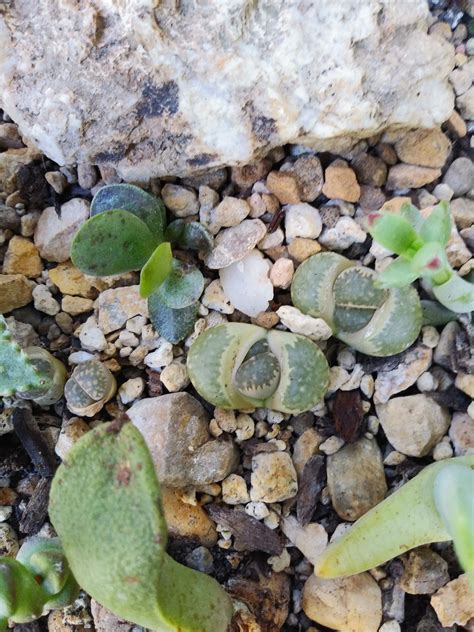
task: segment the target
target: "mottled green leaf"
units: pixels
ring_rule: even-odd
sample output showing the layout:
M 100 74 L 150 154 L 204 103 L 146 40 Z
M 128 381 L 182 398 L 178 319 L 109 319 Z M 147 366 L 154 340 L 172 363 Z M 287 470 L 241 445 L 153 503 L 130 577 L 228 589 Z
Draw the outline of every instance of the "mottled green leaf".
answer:
M 174 309 L 181 309 L 189 306 L 197 301 L 201 295 L 204 288 L 204 279 L 202 274 L 198 269 L 187 266 L 174 258 L 171 272 L 162 285 L 157 289 L 156 293 L 160 301 L 165 305 Z
M 411 284 L 414 281 L 420 276 L 419 272 L 413 270 L 412 263 L 411 261 L 400 257 L 398 257 L 381 272 L 378 277 L 377 284 L 381 287 L 389 288 L 396 287 L 404 287 Z
M 441 305 L 438 301 L 428 300 L 421 300 L 421 304 L 423 316 L 423 325 L 440 326 L 444 325 L 458 318 L 457 313 Z
M 71 253 L 71 259 L 75 266 L 85 273 L 95 276 L 104 276 L 113 275 L 140 269 L 150 257 L 156 245 L 156 241 L 146 224 L 132 213 L 121 210 L 103 211 L 86 221 L 76 234 L 72 244 Z
M 158 333 L 171 343 L 176 344 L 181 341 L 192 332 L 198 311 L 198 303 L 196 302 L 182 309 L 174 309 L 167 306 L 160 298 L 155 291 L 148 299 L 149 316 L 152 323 Z
M 420 228 L 419 233 L 425 243 L 434 242 L 443 246 L 444 248 L 446 246 L 450 238 L 452 226 L 452 222 L 448 203 L 443 201 L 435 207 L 431 214 L 426 218 Z
M 147 298 L 154 291 L 161 286 L 170 274 L 172 267 L 172 254 L 169 242 L 164 242 L 158 245 L 142 269 L 140 277 L 140 293 L 142 297 Z
M 154 237 L 157 243 L 163 241 L 166 222 L 166 211 L 162 201 L 136 186 L 128 184 L 112 184 L 99 189 L 92 201 L 90 211 L 91 217 L 103 212 L 111 210 L 125 210 L 135 215 L 147 225 Z
M 395 253 L 401 255 L 409 255 L 411 250 L 416 249 L 419 239 L 415 230 L 408 220 L 398 215 L 391 213 L 385 213 L 377 216 L 369 228 L 369 232 L 376 241 L 386 248 Z
M 177 219 L 169 224 L 166 230 L 166 238 L 181 248 L 202 251 L 207 251 L 212 249 L 214 242 L 212 236 L 205 226 L 197 222 L 186 222 L 181 219 Z

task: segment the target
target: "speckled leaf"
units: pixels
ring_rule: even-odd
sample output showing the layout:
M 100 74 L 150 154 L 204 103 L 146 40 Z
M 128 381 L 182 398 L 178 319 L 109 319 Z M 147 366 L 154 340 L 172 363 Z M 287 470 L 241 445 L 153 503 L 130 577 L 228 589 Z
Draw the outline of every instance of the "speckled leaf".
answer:
M 170 274 L 172 267 L 172 256 L 171 247 L 169 242 L 164 242 L 159 244 L 141 270 L 140 279 L 140 293 L 143 298 L 147 298 L 149 296 L 162 285 Z
M 181 341 L 192 332 L 198 311 L 198 304 L 197 302 L 180 309 L 173 309 L 163 303 L 157 292 L 153 292 L 148 299 L 149 316 L 153 325 L 159 334 L 172 344 L 176 344 Z
M 170 223 L 166 230 L 166 238 L 181 248 L 190 249 L 200 251 L 207 251 L 211 250 L 214 244 L 213 237 L 203 225 L 197 222 L 185 222 L 181 218 Z
M 162 303 L 168 307 L 174 309 L 181 309 L 189 306 L 197 301 L 203 292 L 204 286 L 204 278 L 202 274 L 198 269 L 187 266 L 174 258 L 170 273 L 164 282 L 156 291 L 157 296 Z
M 112 184 L 104 187 L 99 190 L 94 197 L 91 204 L 90 213 L 91 217 L 103 212 L 111 210 L 125 210 L 135 215 L 147 225 L 154 237 L 157 243 L 161 242 L 164 238 L 164 234 L 166 223 L 166 213 L 164 205 L 162 201 L 146 192 L 136 186 L 128 184 Z
M 154 250 L 156 243 L 155 239 L 145 223 L 130 212 L 119 210 L 101 212 L 84 223 L 76 234 L 72 244 L 71 259 L 75 266 L 85 273 L 95 276 L 108 276 L 140 269 L 146 262 Z

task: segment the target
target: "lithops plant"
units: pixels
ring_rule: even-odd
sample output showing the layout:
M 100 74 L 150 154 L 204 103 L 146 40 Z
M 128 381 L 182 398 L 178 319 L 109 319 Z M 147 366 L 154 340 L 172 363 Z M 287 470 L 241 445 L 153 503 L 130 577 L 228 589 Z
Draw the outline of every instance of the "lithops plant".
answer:
M 192 331 L 198 308 L 198 299 L 204 288 L 204 279 L 200 271 L 193 266 L 173 258 L 171 245 L 201 251 L 212 249 L 213 240 L 206 228 L 197 222 L 186 222 L 181 219 L 172 221 L 166 229 L 166 212 L 162 201 L 135 186 L 127 184 L 115 184 L 100 188 L 91 204 L 90 219 L 84 223 L 74 237 L 71 250 L 71 260 L 81 271 L 94 276 L 107 276 L 141 269 L 140 282 L 140 293 L 144 298 L 148 298 L 150 318 L 162 336 L 176 344 Z
M 27 623 L 41 616 L 46 612 L 52 609 L 62 608 L 72 603 L 79 593 L 79 588 L 70 570 L 58 539 L 49 539 L 37 537 L 29 540 L 20 548 L 16 558 L 6 557 L 0 557 L 0 632 L 4 632 L 7 628 L 9 619 L 12 623 Z
M 39 347 L 29 347 L 24 350 L 13 340 L 4 317 L 0 315 L 0 395 L 5 396 L 16 395 L 24 399 L 31 399 L 40 405 L 50 405 L 62 398 L 66 377 L 66 370 L 63 364 L 47 351 Z
M 83 589 L 99 603 L 121 618 L 149 629 L 164 632 L 227 632 L 233 612 L 231 599 L 213 578 L 177 563 L 166 553 L 167 531 L 161 504 L 161 495 L 152 460 L 143 438 L 136 427 L 129 422 L 121 427 L 114 422 L 100 425 L 82 437 L 68 453 L 66 461 L 58 469 L 51 488 L 49 513 L 75 577 Z
M 92 417 L 103 408 L 104 404 L 112 398 L 116 391 L 117 386 L 116 381 L 112 373 L 104 364 L 97 360 L 90 360 L 77 365 L 65 386 L 64 392 L 68 409 L 73 413 L 80 416 Z
M 199 394 L 217 407 L 243 409 L 251 407 L 265 407 L 287 413 L 295 413 L 311 409 L 325 394 L 329 381 L 329 371 L 325 357 L 317 345 L 303 336 L 279 330 L 268 330 L 251 324 L 229 323 L 210 328 L 202 333 L 192 345 L 188 354 L 187 365 L 190 378 Z
M 332 329 L 335 336 L 358 351 L 374 356 L 386 356 L 398 353 L 409 347 L 416 339 L 420 331 L 422 323 L 422 312 L 419 298 L 415 288 L 393 289 L 385 289 L 377 286 L 377 273 L 367 267 L 357 266 L 350 260 L 336 253 L 326 252 L 310 257 L 300 265 L 294 276 L 291 288 L 291 295 L 294 305 L 306 314 L 324 319 Z
M 459 560 L 469 576 L 474 588 L 474 455 L 457 457 L 432 464 L 425 468 L 416 476 L 354 523 L 346 534 L 334 542 L 324 551 L 315 568 L 315 573 L 325 579 L 351 575 L 371 569 L 415 547 L 430 543 L 453 540 Z
M 405 204 L 399 214 L 389 213 L 373 213 L 369 214 L 370 232 L 374 239 L 394 253 L 400 255 L 379 276 L 379 285 L 383 287 L 404 288 L 421 276 L 431 288 L 434 295 L 439 302 L 453 312 L 470 312 L 474 310 L 474 284 L 459 276 L 450 266 L 446 253 L 446 247 L 451 236 L 452 220 L 447 202 L 440 202 L 425 220 L 417 208 L 410 204 Z

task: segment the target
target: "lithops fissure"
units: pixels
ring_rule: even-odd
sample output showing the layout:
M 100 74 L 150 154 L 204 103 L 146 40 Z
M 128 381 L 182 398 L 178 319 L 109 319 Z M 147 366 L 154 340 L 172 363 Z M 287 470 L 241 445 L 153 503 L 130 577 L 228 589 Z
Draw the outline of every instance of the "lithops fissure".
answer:
M 369 268 L 354 265 L 351 261 L 339 254 L 327 252 L 312 256 L 301 264 L 295 274 L 291 289 L 292 301 L 301 311 L 314 317 L 323 318 L 331 327 L 335 336 L 359 351 L 374 356 L 385 356 L 398 353 L 409 347 L 417 337 L 421 328 L 422 318 L 421 305 L 415 288 L 398 288 L 384 289 L 377 286 L 377 274 Z
M 323 397 L 328 385 L 329 377 L 328 366 L 324 356 L 316 344 L 303 336 L 283 331 L 267 330 L 254 325 L 234 323 L 229 323 L 208 329 L 193 344 L 188 355 L 188 369 L 191 380 L 197 391 L 210 402 L 219 407 L 243 409 L 251 407 L 266 407 L 283 412 L 293 413 L 311 409 Z
M 70 378 L 66 383 L 64 392 L 69 410 L 77 415 L 91 417 L 101 410 L 105 403 L 111 399 L 115 393 L 117 385 L 114 377 L 109 369 L 103 364 L 96 360 L 91 360 L 80 364 L 75 368 Z

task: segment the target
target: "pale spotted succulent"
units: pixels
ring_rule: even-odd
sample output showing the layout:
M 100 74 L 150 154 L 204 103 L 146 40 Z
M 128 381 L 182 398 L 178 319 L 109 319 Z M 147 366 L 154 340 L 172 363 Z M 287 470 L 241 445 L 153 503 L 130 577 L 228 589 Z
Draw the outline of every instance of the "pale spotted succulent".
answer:
M 70 378 L 66 383 L 64 391 L 68 409 L 75 414 L 81 416 L 91 417 L 101 410 L 105 403 L 111 399 L 115 393 L 117 386 L 116 381 L 112 373 L 104 364 L 97 360 L 91 360 L 79 364 L 74 370 Z

